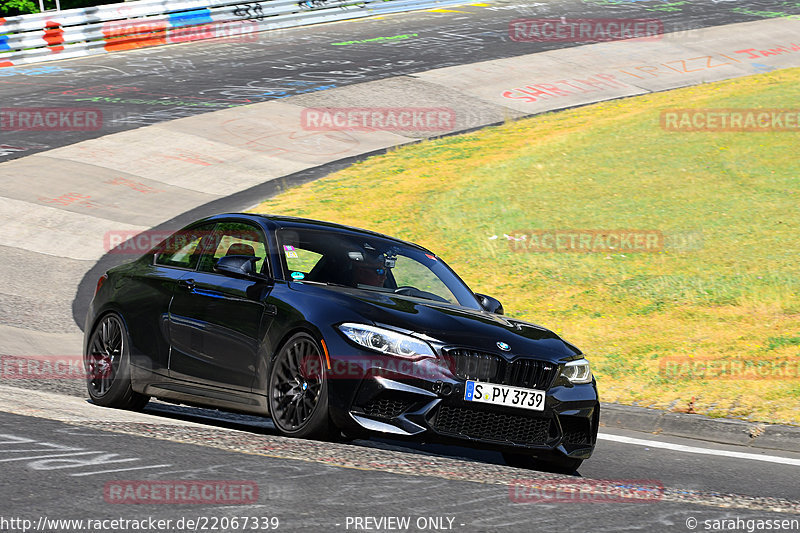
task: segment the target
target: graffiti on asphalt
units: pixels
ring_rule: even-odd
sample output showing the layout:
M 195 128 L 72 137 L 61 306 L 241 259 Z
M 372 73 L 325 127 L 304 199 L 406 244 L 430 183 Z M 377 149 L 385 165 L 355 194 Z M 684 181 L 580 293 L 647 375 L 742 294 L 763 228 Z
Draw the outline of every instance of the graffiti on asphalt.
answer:
M 7 67 L 0 68 L 0 77 L 6 77 L 18 75 L 27 76 L 39 76 L 51 74 L 58 74 L 68 72 L 73 72 L 73 69 L 55 66 L 39 66 L 31 68 Z
M 161 192 L 165 192 L 164 190 L 155 188 L 139 182 L 122 177 L 116 177 L 103 182 L 112 185 L 119 185 L 127 187 L 137 192 L 144 194 L 156 194 Z
M 377 37 L 373 38 L 353 41 L 347 41 L 331 43 L 331 45 L 336 46 L 344 46 L 356 44 L 362 44 L 376 42 L 381 41 L 402 40 L 418 36 L 417 32 L 412 34 L 403 34 L 392 36 Z
M 302 0 L 297 4 L 301 9 L 308 10 L 316 10 L 333 8 L 337 7 L 341 9 L 346 10 L 352 7 L 362 9 L 366 7 L 366 2 L 361 1 L 343 0 Z

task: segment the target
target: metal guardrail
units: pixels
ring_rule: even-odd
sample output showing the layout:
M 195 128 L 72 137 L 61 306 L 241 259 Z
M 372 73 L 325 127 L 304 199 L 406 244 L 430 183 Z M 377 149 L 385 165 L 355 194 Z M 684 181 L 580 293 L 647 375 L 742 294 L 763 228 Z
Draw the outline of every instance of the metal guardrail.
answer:
M 465 0 L 270 0 L 254 1 L 206 0 L 140 0 L 131 2 L 12 17 L 0 20 L 0 67 L 70 58 L 159 45 L 217 38 L 238 39 L 256 32 L 428 8 L 446 5 L 463 4 Z

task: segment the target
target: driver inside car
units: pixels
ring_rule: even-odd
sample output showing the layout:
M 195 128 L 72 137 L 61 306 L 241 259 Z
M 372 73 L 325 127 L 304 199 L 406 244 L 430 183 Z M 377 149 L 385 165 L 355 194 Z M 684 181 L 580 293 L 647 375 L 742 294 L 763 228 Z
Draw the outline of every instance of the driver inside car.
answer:
M 348 255 L 352 262 L 353 285 L 367 285 L 377 287 L 384 287 L 388 274 L 388 261 L 385 255 L 380 253 L 349 252 Z

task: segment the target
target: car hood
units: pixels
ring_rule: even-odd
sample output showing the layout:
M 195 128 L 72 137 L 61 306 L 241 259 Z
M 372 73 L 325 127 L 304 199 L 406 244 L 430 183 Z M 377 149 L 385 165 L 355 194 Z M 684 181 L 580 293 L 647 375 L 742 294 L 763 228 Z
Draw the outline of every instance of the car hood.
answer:
M 313 292 L 320 291 L 322 296 L 332 304 L 353 311 L 362 317 L 363 321 L 431 338 L 432 342 L 447 346 L 456 346 L 494 353 L 509 358 L 524 355 L 555 361 L 580 355 L 581 351 L 546 328 L 527 322 L 477 310 L 413 298 L 395 294 L 333 286 L 312 286 L 308 284 L 292 283 L 292 289 Z M 499 348 L 498 343 L 506 343 L 511 349 L 505 352 Z

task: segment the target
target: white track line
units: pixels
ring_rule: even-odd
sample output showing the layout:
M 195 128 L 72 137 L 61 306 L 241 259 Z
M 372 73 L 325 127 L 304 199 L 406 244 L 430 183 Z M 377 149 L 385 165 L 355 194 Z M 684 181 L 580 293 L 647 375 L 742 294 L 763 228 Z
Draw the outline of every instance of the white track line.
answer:
M 713 449 L 682 445 L 658 441 L 633 438 L 615 435 L 600 433 L 597 438 L 600 440 L 604 440 L 636 445 L 667 449 L 682 452 L 727 457 L 732 458 L 754 460 L 773 463 L 800 466 L 800 459 L 796 459 L 777 456 L 765 455 Z
M 70 474 L 71 476 L 76 477 L 95 475 L 100 474 L 121 472 L 125 471 L 140 470 L 158 468 L 163 468 L 173 466 L 170 464 L 161 464 L 159 465 L 155 465 L 127 468 L 104 470 L 92 472 L 84 472 L 80 473 Z

